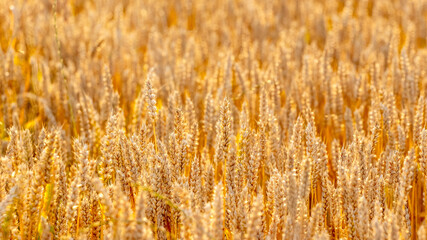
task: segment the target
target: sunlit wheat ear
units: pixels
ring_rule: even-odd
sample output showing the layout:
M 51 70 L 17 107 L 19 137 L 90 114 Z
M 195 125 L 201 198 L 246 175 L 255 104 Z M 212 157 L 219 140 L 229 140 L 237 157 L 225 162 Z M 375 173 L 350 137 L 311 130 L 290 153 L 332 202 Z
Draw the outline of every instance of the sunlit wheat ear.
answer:
M 10 206 L 18 195 L 19 191 L 19 189 L 16 185 L 16 187 L 12 188 L 9 193 L 0 203 L 0 212 L 2 217 L 0 218 L 0 222 L 4 224 L 5 220 L 4 218 L 6 213 L 10 208 Z
M 224 216 L 223 193 L 223 188 L 222 183 L 220 183 L 215 187 L 214 194 L 214 198 L 212 210 L 212 219 L 211 226 L 212 236 L 216 239 L 224 239 Z
M 203 191 L 202 176 L 203 170 L 201 165 L 201 161 L 199 157 L 196 157 L 192 162 L 190 180 L 189 185 L 194 197 L 193 196 L 192 207 L 193 211 L 198 211 L 196 210 L 202 211 L 205 203 L 205 199 Z
M 63 234 L 71 236 L 76 236 L 77 222 L 78 211 L 79 203 L 79 196 L 81 184 L 80 185 L 80 180 L 77 176 L 73 181 L 69 189 L 69 193 L 67 199 L 66 211 L 65 218 L 65 222 L 66 222 Z
M 114 91 L 113 83 L 109 68 L 106 66 L 104 66 L 103 73 L 102 77 L 103 93 L 101 104 L 101 118 L 103 122 L 106 122 L 109 116 L 112 114 L 116 113 L 118 106 L 119 102 L 119 98 L 118 93 Z
M 262 238 L 263 234 L 262 229 L 262 210 L 263 206 L 262 200 L 263 200 L 261 195 L 259 195 L 254 199 L 254 203 L 250 211 L 249 220 L 248 222 L 247 233 L 246 237 L 248 238 L 253 237 L 257 239 L 258 239 Z
M 156 102 L 156 98 L 155 91 L 153 88 L 153 83 L 152 83 L 155 77 L 155 74 L 153 69 L 151 69 L 148 74 L 145 86 L 145 99 L 147 106 L 148 114 L 148 118 L 150 122 L 153 122 L 156 118 L 157 113 Z
M 215 155 L 214 159 L 217 166 L 217 172 L 218 170 L 221 175 L 223 170 L 222 165 L 228 160 L 231 137 L 233 134 L 232 122 L 231 109 L 230 103 L 228 99 L 225 99 L 221 106 L 220 114 L 220 118 L 217 123 L 216 128 L 216 148 Z
M 54 159 L 55 168 L 54 185 L 54 191 L 53 189 L 54 196 L 52 202 L 52 208 L 51 213 L 50 220 L 53 221 L 53 226 L 55 230 L 54 232 L 54 236 L 59 236 L 61 229 L 65 228 L 65 209 L 67 197 L 67 179 L 64 160 L 55 152 Z

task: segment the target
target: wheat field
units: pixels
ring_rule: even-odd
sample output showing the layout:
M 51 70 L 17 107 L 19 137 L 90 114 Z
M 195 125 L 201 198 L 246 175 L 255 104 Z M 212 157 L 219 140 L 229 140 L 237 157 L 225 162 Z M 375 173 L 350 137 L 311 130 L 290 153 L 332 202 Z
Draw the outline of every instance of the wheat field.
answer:
M 135 0 L 0 0 L 0 234 L 2 239 L 111 239 L 115 240 L 158 239 L 222 240 L 257 239 L 263 240 L 346 239 L 374 240 L 427 239 L 427 43 L 427 0 L 421 0 Z

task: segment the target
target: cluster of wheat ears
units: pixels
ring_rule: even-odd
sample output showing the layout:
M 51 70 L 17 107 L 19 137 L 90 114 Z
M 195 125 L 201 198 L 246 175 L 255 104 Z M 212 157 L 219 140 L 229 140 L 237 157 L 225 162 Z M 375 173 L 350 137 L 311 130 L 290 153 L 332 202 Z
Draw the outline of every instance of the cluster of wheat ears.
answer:
M 0 0 L 0 234 L 3 239 L 260 239 L 264 240 L 289 239 L 427 239 L 427 118 L 427 0 L 224 0 L 208 1 L 186 0 Z

